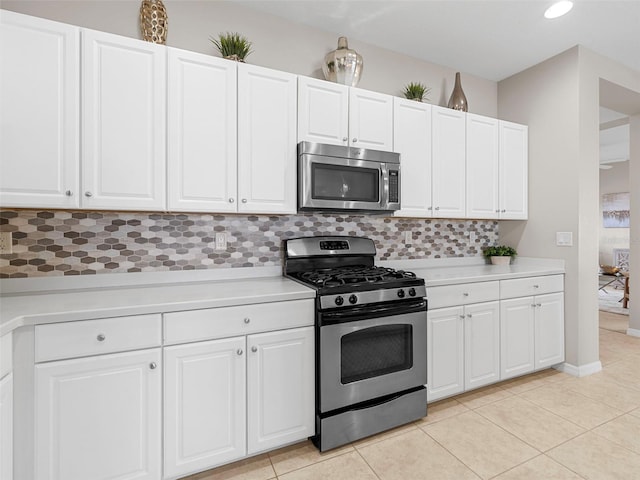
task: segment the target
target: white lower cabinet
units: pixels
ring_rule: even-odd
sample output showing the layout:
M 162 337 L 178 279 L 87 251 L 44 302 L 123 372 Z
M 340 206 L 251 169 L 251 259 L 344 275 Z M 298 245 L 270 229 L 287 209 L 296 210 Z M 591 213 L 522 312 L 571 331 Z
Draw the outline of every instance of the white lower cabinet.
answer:
M 13 479 L 13 375 L 10 373 L 0 380 L 0 479 L 5 480 L 9 480 Z
M 428 396 L 429 402 L 492 383 L 500 380 L 500 342 L 499 303 L 497 301 L 484 303 L 438 309 L 428 311 Z
M 535 370 L 545 368 L 563 362 L 565 357 L 564 342 L 564 293 L 552 293 L 554 294 L 541 295 L 534 297 L 536 306 L 535 315 Z
M 114 479 L 141 480 L 156 480 L 160 478 L 161 433 L 161 359 L 160 348 L 44 363 L 35 366 L 35 431 L 36 439 L 35 480 L 110 480 Z
M 248 453 L 252 454 L 306 438 L 315 434 L 315 426 L 314 407 L 315 403 L 314 374 L 314 334 L 313 327 L 301 328 L 247 336 L 247 375 Z
M 267 450 L 314 435 L 314 338 L 313 327 L 305 327 L 181 345 L 165 348 L 164 463 L 164 478 L 176 478 L 224 464 L 258 452 Z
M 164 477 L 175 478 L 193 471 L 202 470 L 243 457 L 246 453 L 246 385 L 245 336 L 170 347 L 164 350 L 165 381 L 164 386 Z
M 535 325 L 534 316 L 533 297 L 526 297 L 501 301 L 500 309 L 501 321 L 501 379 L 506 379 L 532 372 L 534 368 L 534 331 Z

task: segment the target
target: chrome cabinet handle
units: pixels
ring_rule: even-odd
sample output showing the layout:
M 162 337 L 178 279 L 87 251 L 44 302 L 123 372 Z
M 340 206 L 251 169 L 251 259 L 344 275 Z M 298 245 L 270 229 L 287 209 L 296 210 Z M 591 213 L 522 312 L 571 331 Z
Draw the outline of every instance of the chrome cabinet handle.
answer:
M 243 350 L 242 349 L 238 349 L 237 351 L 237 355 L 239 355 L 239 356 L 243 354 Z
M 243 204 L 246 204 L 247 203 L 247 199 L 245 198 L 243 198 L 242 201 Z
M 353 138 L 352 142 L 356 143 L 358 141 L 357 138 Z
M 532 286 L 537 289 L 538 287 L 539 289 L 539 285 L 535 284 Z
M 97 339 L 100 343 L 101 342 L 105 341 L 106 337 L 103 333 L 97 335 Z
M 234 198 L 229 198 L 228 201 L 230 203 L 234 203 Z
M 536 305 L 537 307 L 541 307 L 541 303 L 537 303 Z
M 433 210 L 433 208 L 434 207 L 430 206 L 429 205 L 428 210 Z
M 71 197 L 73 194 L 74 193 L 70 190 L 66 190 L 65 193 L 66 196 Z
M 93 192 L 87 191 L 85 193 L 86 198 L 87 197 L 92 197 L 93 194 L 91 193 Z
M 254 353 L 258 351 L 258 348 L 256 346 L 252 346 L 251 351 Z
M 344 142 L 348 141 L 348 137 L 343 137 L 342 140 Z
M 463 314 L 459 316 L 461 317 L 459 318 L 464 319 L 465 317 L 465 315 Z
M 152 362 L 149 364 L 149 368 L 152 370 L 156 369 L 157 367 L 157 366 L 156 362 Z
M 467 318 L 472 318 L 472 314 L 467 314 L 467 316 L 466 314 Z
M 251 320 L 249 319 L 251 318 L 248 317 L 244 318 L 244 322 L 245 324 L 249 324 Z
M 435 210 L 440 210 L 440 207 L 435 207 Z
M 501 210 L 501 213 L 506 213 L 506 209 L 502 209 L 504 210 Z
M 532 305 L 530 306 L 535 308 L 536 306 L 536 304 L 530 304 Z
M 469 293 L 465 292 L 463 294 L 464 297 L 468 297 L 469 295 Z

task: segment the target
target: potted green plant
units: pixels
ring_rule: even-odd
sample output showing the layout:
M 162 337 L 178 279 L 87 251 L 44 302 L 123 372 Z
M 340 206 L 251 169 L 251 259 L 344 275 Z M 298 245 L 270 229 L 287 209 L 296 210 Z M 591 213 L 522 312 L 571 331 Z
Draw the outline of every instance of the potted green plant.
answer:
M 422 83 L 414 83 L 412 82 L 406 85 L 403 93 L 407 99 L 414 100 L 421 102 L 424 100 L 429 100 L 424 98 L 431 90 Z
M 210 40 L 219 51 L 223 58 L 230 59 L 237 61 L 244 62 L 244 60 L 251 52 L 252 43 L 247 38 L 235 32 L 228 32 L 224 34 L 219 34 L 218 38 L 210 37 Z
M 513 257 L 517 255 L 516 249 L 508 246 L 501 245 L 488 247 L 483 251 L 484 256 L 490 259 L 491 263 L 495 265 L 508 265 Z

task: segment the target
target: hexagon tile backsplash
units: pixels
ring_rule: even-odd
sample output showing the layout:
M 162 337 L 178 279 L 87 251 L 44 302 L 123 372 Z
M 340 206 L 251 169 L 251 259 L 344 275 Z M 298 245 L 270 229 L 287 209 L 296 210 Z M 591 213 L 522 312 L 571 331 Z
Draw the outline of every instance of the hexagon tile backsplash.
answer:
M 301 236 L 330 235 L 367 236 L 376 242 L 378 262 L 390 259 L 423 259 L 480 256 L 483 248 L 498 242 L 498 222 L 486 220 L 413 219 L 375 216 L 326 214 L 264 215 L 161 214 L 108 212 L 6 210 L 0 213 L 0 231 L 13 233 L 13 253 L 0 255 L 0 278 L 6 278 L 201 269 L 239 267 L 281 266 L 283 258 L 281 240 Z M 227 250 L 215 250 L 215 232 L 226 232 Z M 411 231 L 412 244 L 404 244 L 405 231 Z M 475 232 L 475 242 L 469 242 L 469 232 Z

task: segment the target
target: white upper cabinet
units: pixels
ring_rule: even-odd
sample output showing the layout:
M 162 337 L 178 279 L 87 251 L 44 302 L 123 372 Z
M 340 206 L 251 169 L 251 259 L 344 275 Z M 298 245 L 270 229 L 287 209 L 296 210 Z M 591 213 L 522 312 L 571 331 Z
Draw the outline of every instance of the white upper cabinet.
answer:
M 165 208 L 166 120 L 166 47 L 121 36 L 82 29 L 82 129 L 83 190 L 82 204 L 85 208 L 132 210 L 160 210 Z
M 291 74 L 246 64 L 238 64 L 238 194 L 239 198 L 238 211 L 244 213 L 295 213 L 297 180 L 296 171 L 297 152 L 296 148 L 297 88 L 297 77 Z
M 393 97 L 388 95 L 301 76 L 298 82 L 298 141 L 308 141 L 329 144 L 349 146 L 386 151 L 393 151 Z
M 466 114 L 466 218 L 499 219 L 499 135 L 498 120 L 483 116 L 472 114 Z
M 401 183 L 400 187 L 401 203 L 401 210 L 395 212 L 396 216 L 417 217 L 429 217 L 432 213 L 432 180 L 431 115 L 432 105 L 394 97 L 393 129 L 394 135 L 393 141 L 394 151 L 400 154 L 401 168 Z
M 442 107 L 432 106 L 432 139 L 433 207 L 433 217 L 465 218 L 465 193 L 466 187 L 465 164 L 465 113 L 460 111 Z
M 515 219 L 524 220 L 528 218 L 528 126 L 503 121 L 499 121 L 500 139 L 499 169 L 500 173 L 500 219 Z
M 77 208 L 79 204 L 79 168 L 79 28 L 73 26 L 11 12 L 0 9 L 0 207 L 22 207 Z
M 393 96 L 355 88 L 351 88 L 349 92 L 349 128 L 350 144 L 355 147 L 386 151 L 393 151 Z
M 168 48 L 168 178 L 168 208 L 172 211 L 201 211 L 236 212 L 237 184 L 236 158 L 237 154 L 237 116 L 236 93 L 237 73 L 236 62 L 173 48 Z
M 349 144 L 349 128 L 348 124 L 349 112 L 349 87 L 331 82 L 324 81 L 307 77 L 298 77 L 298 141 L 306 141 L 345 146 Z

